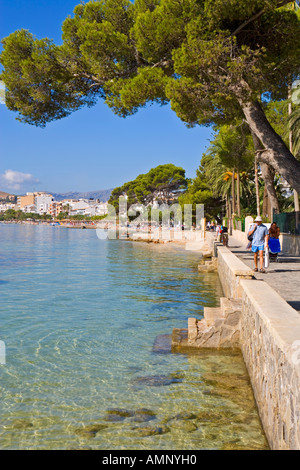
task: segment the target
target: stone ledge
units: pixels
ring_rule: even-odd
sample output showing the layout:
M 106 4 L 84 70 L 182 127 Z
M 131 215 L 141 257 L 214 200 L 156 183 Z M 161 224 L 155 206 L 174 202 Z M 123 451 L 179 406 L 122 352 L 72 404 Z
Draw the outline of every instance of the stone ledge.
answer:
M 204 310 L 204 318 L 208 327 L 213 326 L 216 321 L 220 319 L 223 319 L 224 317 L 222 309 L 219 307 L 205 307 Z
M 237 299 L 242 298 L 242 289 L 240 283 L 241 279 L 253 279 L 253 271 L 238 258 L 226 247 L 220 246 L 222 247 L 218 247 L 218 270 L 219 276 L 225 296 L 229 298 L 233 298 Z
M 219 260 L 215 257 L 211 257 L 210 259 L 206 260 L 205 261 L 205 257 L 203 257 L 198 266 L 198 272 L 217 272 L 218 268 L 218 264 L 217 260 Z
M 253 277 L 253 270 L 250 268 L 244 263 L 226 247 L 222 246 L 218 246 L 218 251 L 222 256 L 230 268 L 230 269 L 235 276 L 249 276 Z

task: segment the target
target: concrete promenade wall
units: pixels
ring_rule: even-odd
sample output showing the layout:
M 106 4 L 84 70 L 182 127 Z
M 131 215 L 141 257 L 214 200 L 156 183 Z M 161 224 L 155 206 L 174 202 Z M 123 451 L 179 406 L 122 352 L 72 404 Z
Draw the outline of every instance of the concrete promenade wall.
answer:
M 242 289 L 240 283 L 242 279 L 252 279 L 253 275 L 253 271 L 247 266 L 239 259 L 226 247 L 222 246 L 218 246 L 218 272 L 219 276 L 225 296 L 229 298 L 237 299 L 242 297 Z
M 239 230 L 233 230 L 232 233 L 233 238 L 237 240 L 242 244 L 246 246 L 247 246 L 248 242 L 249 242 L 247 238 L 247 233 L 243 232 Z
M 300 236 L 298 235 L 294 235 L 283 233 L 280 237 L 281 245 L 283 254 L 287 255 L 296 256 L 300 256 Z
M 300 315 L 281 298 L 266 282 L 250 279 L 249 268 L 225 247 L 218 247 L 218 272 L 226 296 L 233 298 L 242 298 L 241 327 L 241 336 L 240 345 L 248 370 L 263 426 L 271 448 L 275 450 L 300 450 Z
M 300 315 L 281 298 L 269 285 L 262 281 L 252 280 L 242 280 L 241 285 L 243 290 L 241 328 L 241 347 L 246 365 L 248 370 L 262 423 L 271 448 L 275 450 L 300 450 Z

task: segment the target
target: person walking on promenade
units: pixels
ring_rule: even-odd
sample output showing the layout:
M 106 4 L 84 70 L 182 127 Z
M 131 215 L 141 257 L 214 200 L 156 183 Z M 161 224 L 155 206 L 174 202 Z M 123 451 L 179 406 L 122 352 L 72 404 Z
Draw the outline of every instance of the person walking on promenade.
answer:
M 275 222 L 273 222 L 270 227 L 269 232 L 270 238 L 279 239 L 280 233 L 280 229 Z
M 280 229 L 275 222 L 273 222 L 270 227 L 269 232 L 269 240 L 270 258 L 276 261 L 278 261 L 278 254 L 281 250 L 280 242 L 279 239 L 280 233 Z
M 265 274 L 265 270 L 263 266 L 264 259 L 263 254 L 265 246 L 267 247 L 269 239 L 269 234 L 268 230 L 266 226 L 262 224 L 262 218 L 258 215 L 255 220 L 255 225 L 251 227 L 248 233 L 248 236 L 253 236 L 252 243 L 252 251 L 254 254 L 254 261 L 255 267 L 254 271 L 257 272 L 258 270 L 258 254 L 259 252 L 260 268 L 260 272 Z
M 223 244 L 223 246 L 227 246 L 228 248 L 228 239 L 229 241 L 228 233 L 228 229 L 227 227 L 222 225 L 221 228 L 221 241 Z

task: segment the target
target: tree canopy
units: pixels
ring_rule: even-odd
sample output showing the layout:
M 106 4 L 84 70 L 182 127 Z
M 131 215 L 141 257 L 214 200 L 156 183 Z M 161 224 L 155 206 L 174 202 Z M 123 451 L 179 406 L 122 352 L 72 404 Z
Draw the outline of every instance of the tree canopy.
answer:
M 160 204 L 167 204 L 174 203 L 182 192 L 186 190 L 188 183 L 188 181 L 185 176 L 185 170 L 172 164 L 164 164 L 152 169 L 148 173 L 139 175 L 135 180 L 126 183 L 120 187 L 114 189 L 108 202 L 118 210 L 119 206 L 119 198 L 123 196 L 127 198 L 127 204 L 129 207 L 135 204 L 141 204 L 146 206 L 156 201 Z
M 52 120 L 64 117 L 84 105 L 92 106 L 100 96 L 119 116 L 127 116 L 148 102 L 169 103 L 179 118 L 189 126 L 227 123 L 244 115 L 252 132 L 261 141 L 260 159 L 274 167 L 295 188 L 300 190 L 300 165 L 270 124 L 262 107 L 262 100 L 287 98 L 289 85 L 300 75 L 300 21 L 297 12 L 286 7 L 295 3 L 287 0 L 148 0 L 101 0 L 75 6 L 73 17 L 68 17 L 63 24 L 63 44 L 58 46 L 48 39 L 37 39 L 27 30 L 16 31 L 3 40 L 4 50 L 0 56 L 4 69 L 1 78 L 6 84 L 6 103 L 8 108 L 18 113 L 18 119 L 28 123 L 43 126 Z

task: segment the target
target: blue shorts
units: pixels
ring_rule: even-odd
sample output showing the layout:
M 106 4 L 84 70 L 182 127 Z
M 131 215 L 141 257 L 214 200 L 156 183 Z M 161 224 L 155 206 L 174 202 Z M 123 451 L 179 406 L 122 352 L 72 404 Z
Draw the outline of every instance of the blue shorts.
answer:
M 255 253 L 259 251 L 264 251 L 264 245 L 258 246 L 252 245 L 252 252 Z

